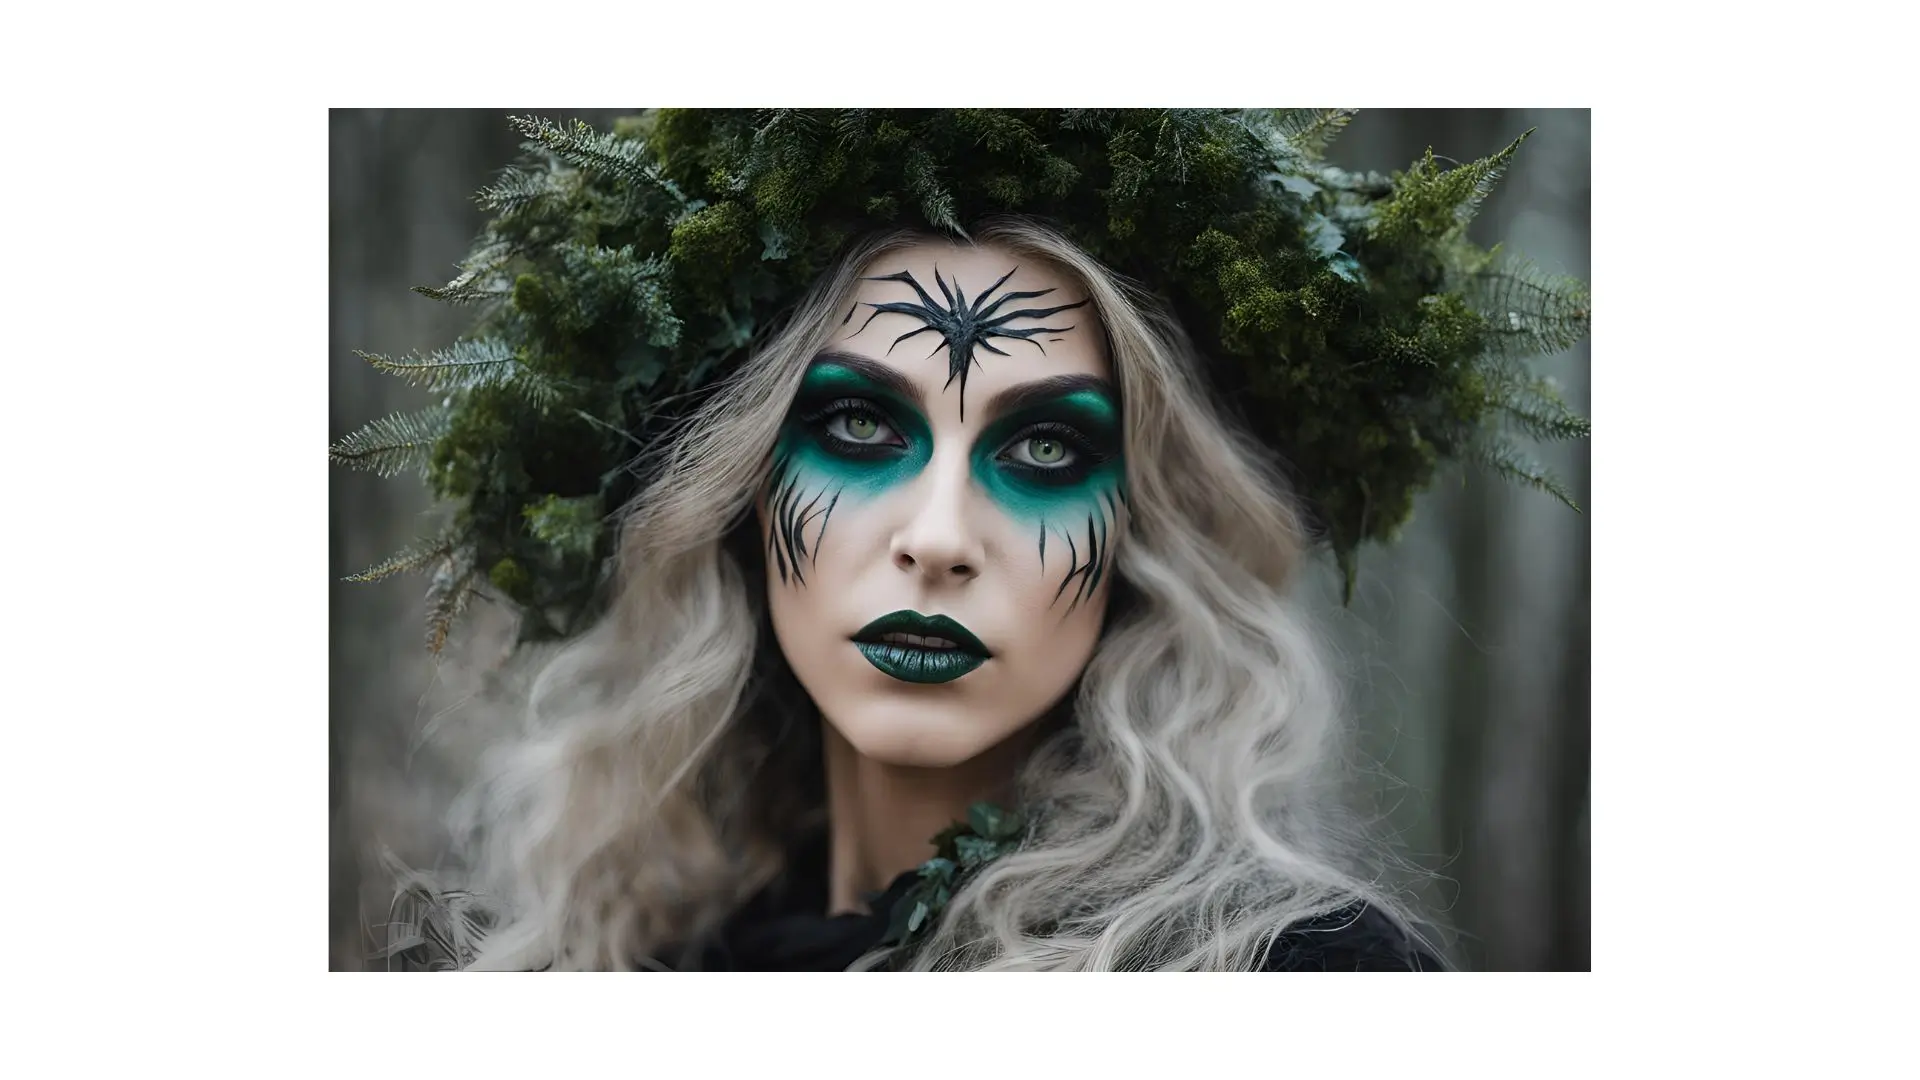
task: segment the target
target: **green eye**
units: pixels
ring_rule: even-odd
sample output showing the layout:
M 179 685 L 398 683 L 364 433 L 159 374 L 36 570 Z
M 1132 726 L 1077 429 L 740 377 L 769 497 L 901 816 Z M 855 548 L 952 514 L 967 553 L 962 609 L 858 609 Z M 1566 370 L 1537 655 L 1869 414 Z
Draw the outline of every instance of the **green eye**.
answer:
M 833 415 L 825 427 L 832 436 L 847 442 L 858 443 L 874 443 L 886 441 L 881 436 L 892 434 L 891 429 L 875 415 L 863 411 L 843 410 Z
M 1061 436 L 1045 432 L 1018 437 L 1009 443 L 999 456 L 1001 460 L 1015 466 L 1022 467 L 1031 472 L 1044 472 L 1051 475 L 1061 475 L 1070 470 L 1083 456 Z

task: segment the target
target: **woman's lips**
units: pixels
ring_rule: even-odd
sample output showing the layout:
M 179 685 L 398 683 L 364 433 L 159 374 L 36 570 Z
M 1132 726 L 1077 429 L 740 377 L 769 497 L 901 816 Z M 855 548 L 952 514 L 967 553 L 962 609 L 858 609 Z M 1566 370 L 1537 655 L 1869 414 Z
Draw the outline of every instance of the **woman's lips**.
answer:
M 882 673 L 901 682 L 927 685 L 951 682 L 964 676 L 987 662 L 986 656 L 959 648 L 942 648 L 883 642 L 859 641 L 853 645 L 873 667 Z
M 854 642 L 910 648 L 958 651 L 972 654 L 983 660 L 992 658 L 992 654 L 980 640 L 963 625 L 946 615 L 927 615 L 911 610 L 899 610 L 876 618 L 853 635 Z
M 944 638 L 932 637 L 923 637 L 915 634 L 894 632 L 882 635 L 881 640 L 886 643 L 937 649 L 958 649 L 957 643 Z
M 853 640 L 856 649 L 878 670 L 898 681 L 933 685 L 953 681 L 978 668 L 992 657 L 983 643 L 962 625 L 945 615 L 924 615 L 907 609 L 879 617 L 855 634 Z

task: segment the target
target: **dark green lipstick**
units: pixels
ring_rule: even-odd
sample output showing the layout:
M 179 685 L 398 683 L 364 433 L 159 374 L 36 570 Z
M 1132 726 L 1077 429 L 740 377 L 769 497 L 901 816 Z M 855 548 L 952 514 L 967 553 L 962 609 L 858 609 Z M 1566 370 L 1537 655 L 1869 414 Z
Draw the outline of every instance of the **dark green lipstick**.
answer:
M 924 615 L 907 609 L 882 616 L 858 631 L 852 639 L 865 658 L 883 673 L 905 682 L 925 684 L 945 683 L 960 678 L 991 658 L 991 654 L 973 634 L 955 620 L 942 615 Z

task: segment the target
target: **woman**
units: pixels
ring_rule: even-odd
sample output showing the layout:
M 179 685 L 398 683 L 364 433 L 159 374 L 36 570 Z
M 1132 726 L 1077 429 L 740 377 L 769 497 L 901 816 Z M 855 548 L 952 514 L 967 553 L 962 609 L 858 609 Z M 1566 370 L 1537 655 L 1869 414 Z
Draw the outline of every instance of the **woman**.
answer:
M 1370 850 L 1342 827 L 1331 803 L 1341 764 L 1338 694 L 1311 631 L 1286 594 L 1308 544 L 1304 520 L 1265 449 L 1216 406 L 1197 352 L 1155 298 L 1119 278 L 1056 228 L 1006 215 L 956 235 L 909 229 L 873 233 L 845 247 L 783 323 L 646 462 L 646 483 L 624 513 L 605 614 L 543 664 L 526 703 L 527 734 L 500 747 L 459 812 L 474 888 L 448 895 L 416 890 L 440 963 L 485 968 L 1416 970 L 1440 967 L 1396 902 L 1359 870 Z

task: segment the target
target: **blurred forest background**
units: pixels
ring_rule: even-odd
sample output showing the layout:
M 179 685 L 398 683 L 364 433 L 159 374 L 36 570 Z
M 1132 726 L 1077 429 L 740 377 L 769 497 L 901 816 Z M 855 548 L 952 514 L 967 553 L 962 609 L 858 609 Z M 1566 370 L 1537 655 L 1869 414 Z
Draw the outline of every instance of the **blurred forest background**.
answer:
M 1424 496 L 1397 547 L 1363 551 L 1357 597 L 1343 610 L 1330 560 L 1323 560 L 1306 590 L 1345 661 L 1367 765 L 1358 797 L 1409 861 L 1428 872 L 1417 886 L 1424 903 L 1458 934 L 1453 953 L 1464 966 L 1485 970 L 1589 970 L 1589 534 L 1587 520 L 1548 498 L 1477 473 L 1453 474 Z M 410 578 L 363 586 L 340 581 L 416 539 L 431 508 L 419 483 L 333 469 L 331 477 L 330 834 L 330 958 L 333 969 L 365 968 L 391 891 L 377 854 L 383 845 L 415 865 L 433 865 L 443 843 L 438 817 L 462 771 L 461 755 L 425 741 L 448 704 L 422 643 L 424 581 Z M 424 405 L 426 394 L 373 371 L 353 349 L 392 354 L 443 346 L 466 330 L 465 311 L 409 293 L 409 286 L 446 282 L 483 220 L 470 196 L 517 155 L 508 114 L 576 117 L 603 127 L 632 110 L 520 110 L 496 111 L 333 111 L 330 121 L 330 441 L 387 412 Z M 1589 279 L 1589 114 L 1587 110 L 1363 110 L 1329 153 L 1346 168 L 1402 170 L 1427 148 L 1462 162 L 1492 153 L 1529 128 L 1537 130 L 1471 229 L 1479 243 L 1502 242 L 1551 270 Z M 1588 345 L 1542 362 L 1576 409 L 1590 415 Z M 1540 446 L 1538 455 L 1588 508 L 1590 445 Z

